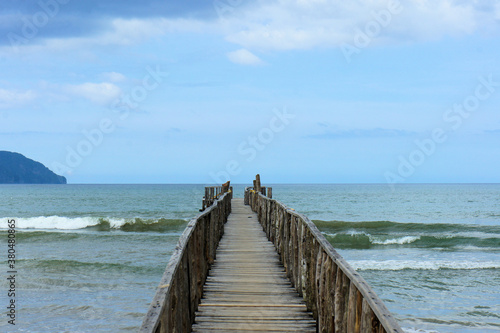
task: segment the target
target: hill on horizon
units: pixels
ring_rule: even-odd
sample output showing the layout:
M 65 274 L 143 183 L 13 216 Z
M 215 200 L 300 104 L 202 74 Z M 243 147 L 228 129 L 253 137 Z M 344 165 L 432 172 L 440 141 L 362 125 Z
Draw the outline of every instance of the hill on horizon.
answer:
M 0 184 L 66 184 L 67 182 L 65 177 L 57 175 L 41 163 L 28 158 L 21 154 L 7 151 L 0 151 Z

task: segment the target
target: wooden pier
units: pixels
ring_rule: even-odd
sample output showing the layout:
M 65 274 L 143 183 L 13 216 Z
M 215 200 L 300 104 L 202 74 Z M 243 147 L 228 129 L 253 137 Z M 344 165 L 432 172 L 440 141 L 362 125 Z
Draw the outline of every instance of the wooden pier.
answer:
M 148 312 L 144 319 L 140 332 L 162 333 L 167 332 L 334 332 L 403 332 L 383 303 L 366 282 L 333 248 L 309 219 L 271 198 L 273 189 L 262 187 L 258 175 L 252 187 L 246 188 L 244 199 L 233 199 L 229 185 L 206 190 L 203 202 L 204 211 L 190 221 L 180 240 L 169 262 Z
M 308 310 L 304 301 L 295 290 L 287 278 L 285 270 L 272 243 L 268 241 L 255 213 L 248 206 L 244 206 L 243 199 L 232 199 L 232 211 L 225 226 L 225 231 L 216 253 L 216 259 L 210 270 L 204 289 L 203 297 L 195 317 L 196 323 L 193 327 L 193 332 L 240 332 L 316 332 L 316 321 Z

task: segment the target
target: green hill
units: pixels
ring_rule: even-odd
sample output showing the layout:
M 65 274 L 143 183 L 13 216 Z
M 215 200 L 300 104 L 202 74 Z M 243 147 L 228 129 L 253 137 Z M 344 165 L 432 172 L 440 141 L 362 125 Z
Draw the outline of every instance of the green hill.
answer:
M 30 159 L 18 153 L 4 151 L 0 151 L 0 184 L 66 184 L 67 182 L 65 177 L 56 174 L 43 165 L 43 164 Z

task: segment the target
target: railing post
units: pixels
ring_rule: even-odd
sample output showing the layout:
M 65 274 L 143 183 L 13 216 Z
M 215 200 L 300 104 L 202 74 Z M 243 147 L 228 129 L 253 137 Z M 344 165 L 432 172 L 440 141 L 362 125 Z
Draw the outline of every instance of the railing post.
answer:
M 247 205 L 251 205 L 251 189 L 250 187 L 246 187 L 245 189 L 244 198 L 244 204 Z
M 202 211 L 203 210 L 209 206 L 209 187 L 205 187 L 205 194 L 203 202 L 203 207 Z
M 256 177 L 254 189 L 256 190 L 256 192 L 260 193 L 261 191 L 261 185 L 260 174 L 257 174 Z

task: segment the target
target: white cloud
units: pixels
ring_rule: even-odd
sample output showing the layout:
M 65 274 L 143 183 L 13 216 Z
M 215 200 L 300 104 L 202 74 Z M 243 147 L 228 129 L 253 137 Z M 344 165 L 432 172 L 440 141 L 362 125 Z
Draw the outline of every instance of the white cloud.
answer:
M 500 15 L 500 1 L 444 0 L 363 0 L 351 1 L 329 0 L 274 0 L 236 6 L 221 20 L 201 20 L 180 18 L 172 19 L 161 18 L 151 19 L 113 19 L 108 27 L 99 34 L 91 37 L 51 38 L 24 46 L 28 54 L 36 54 L 41 50 L 60 51 L 70 49 L 87 49 L 119 45 L 125 46 L 140 44 L 152 38 L 167 34 L 186 33 L 210 33 L 224 36 L 226 40 L 251 51 L 308 49 L 318 47 L 327 48 L 338 47 L 344 43 L 352 43 L 358 31 L 363 31 L 370 22 L 378 22 L 379 13 L 390 11 L 389 3 L 398 3 L 403 10 L 399 13 L 391 13 L 388 24 L 381 25 L 381 29 L 370 45 L 406 43 L 410 41 L 424 41 L 440 39 L 445 36 L 460 36 L 482 31 L 498 33 L 498 22 Z
M 89 82 L 78 85 L 65 85 L 64 90 L 68 93 L 85 98 L 96 104 L 101 105 L 109 105 L 113 101 L 117 99 L 122 93 L 121 89 L 117 86 L 112 83 L 107 82 L 97 83 L 92 83 Z
M 240 49 L 235 51 L 227 53 L 227 58 L 228 56 L 229 60 L 237 64 L 248 65 L 261 65 L 265 63 L 258 57 L 249 51 L 245 49 Z
M 495 4 L 478 1 L 454 0 L 366 0 L 350 1 L 328 0 L 277 0 L 273 1 L 261 1 L 257 4 L 236 6 L 220 21 L 202 21 L 190 19 L 161 20 L 162 33 L 210 33 L 224 36 L 227 41 L 238 45 L 249 52 L 257 51 L 309 49 L 318 47 L 325 48 L 336 48 L 345 43 L 353 43 L 358 31 L 365 31 L 370 24 L 379 24 L 380 31 L 371 41 L 370 46 L 380 44 L 393 44 L 434 40 L 449 36 L 461 36 L 483 31 L 498 33 L 498 19 L 500 3 Z M 128 26 L 134 24 L 121 20 L 118 25 Z M 116 31 L 126 31 L 124 27 Z
M 4 51 L 6 55 L 11 54 L 17 55 L 20 51 L 24 54 L 28 53 L 33 54 L 37 54 L 43 51 L 56 52 L 60 52 L 70 50 L 88 50 L 97 47 L 118 46 L 116 45 L 126 46 L 138 44 L 142 43 L 153 37 L 165 34 L 169 28 L 170 24 L 168 20 L 164 19 L 124 19 L 118 18 L 112 20 L 108 28 L 95 36 L 87 37 L 49 38 L 43 39 L 40 37 L 34 39 L 34 43 L 21 44 L 13 48 L 9 45 L 0 46 L 0 51 Z M 12 53 L 13 50 L 18 52 Z
M 128 45 L 143 42 L 152 37 L 164 34 L 168 26 L 167 20 L 163 19 L 148 20 L 132 19 L 115 19 L 112 23 L 113 29 L 107 33 L 104 34 L 97 39 L 100 43 L 108 45 L 118 44 L 119 45 Z
M 101 74 L 101 77 L 105 80 L 118 83 L 118 82 L 122 82 L 126 80 L 126 76 L 120 73 L 114 72 L 105 72 Z
M 500 20 L 500 2 L 498 2 L 495 4 L 494 13 L 494 17 L 496 20 Z
M 30 90 L 25 91 L 9 90 L 0 88 L 0 109 L 20 106 L 30 102 L 36 98 L 36 94 Z
M 278 50 L 307 49 L 315 47 L 337 47 L 343 43 L 352 43 L 358 31 L 365 31 L 370 24 L 378 25 L 380 31 L 374 39 L 372 43 L 398 43 L 412 41 L 422 41 L 438 39 L 448 35 L 462 35 L 472 33 L 486 25 L 497 25 L 494 21 L 494 11 L 487 12 L 475 7 L 473 3 L 449 0 L 418 0 L 400 1 L 374 0 L 352 1 L 320 0 L 299 0 L 295 1 L 279 0 L 237 12 L 229 19 L 231 28 L 226 35 L 227 40 L 251 50 L 258 49 Z M 390 2 L 398 4 L 391 7 Z M 484 16 L 489 14 L 489 20 Z

